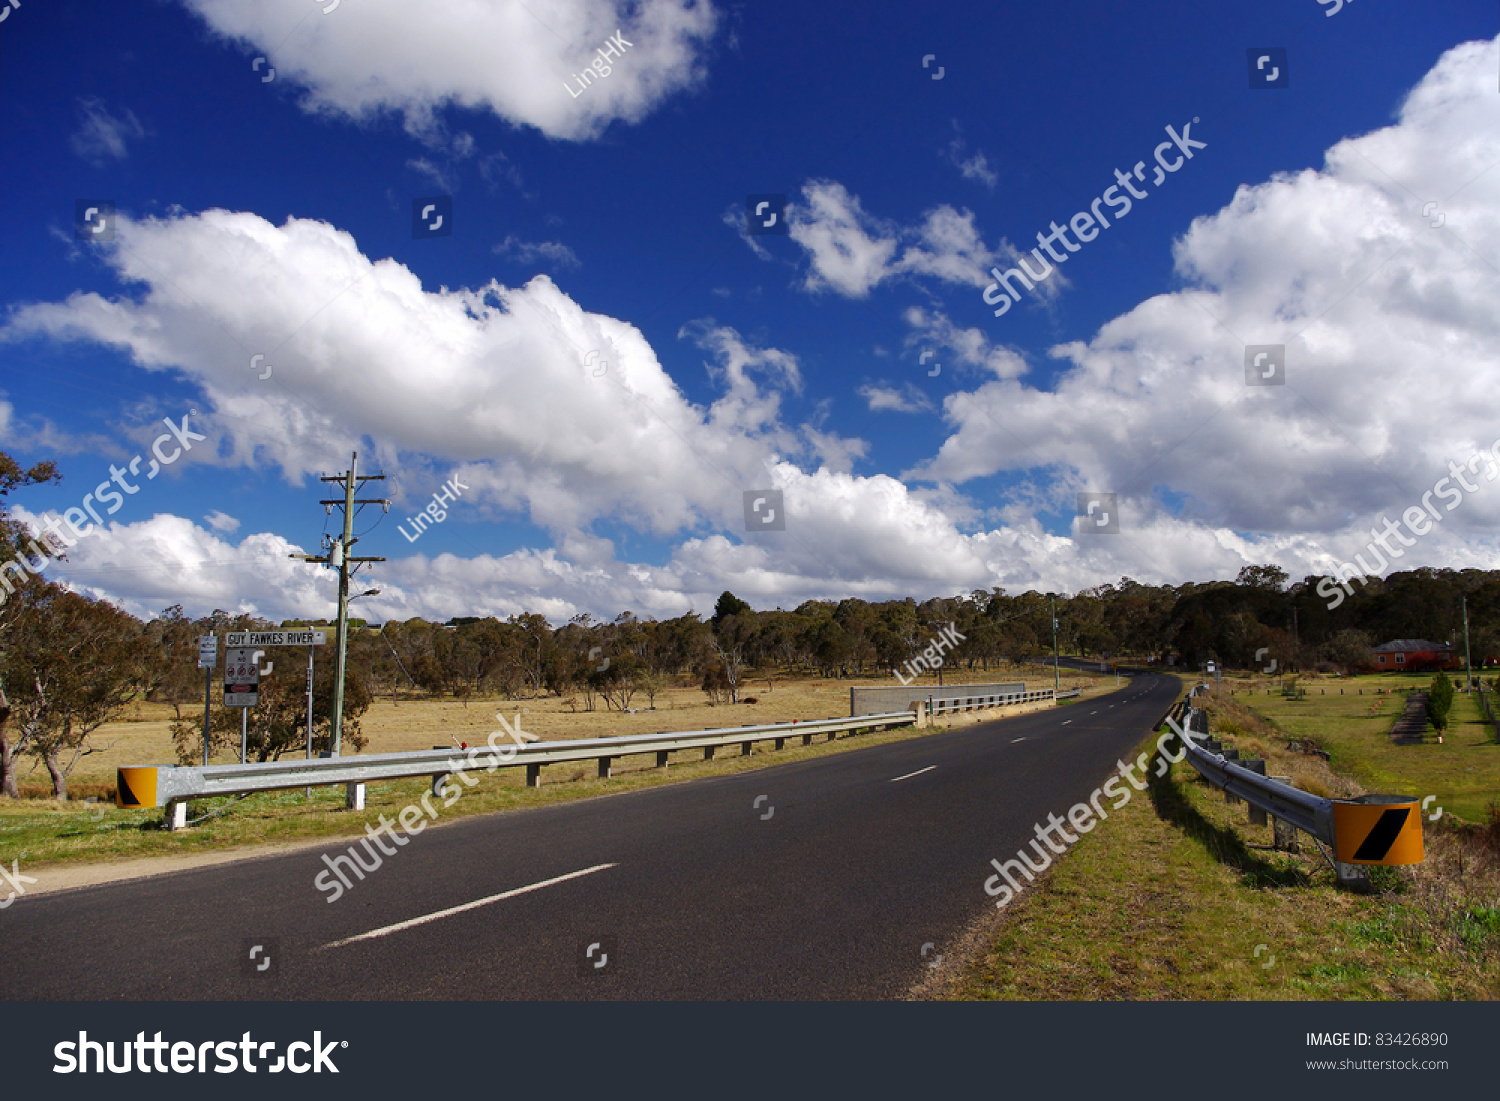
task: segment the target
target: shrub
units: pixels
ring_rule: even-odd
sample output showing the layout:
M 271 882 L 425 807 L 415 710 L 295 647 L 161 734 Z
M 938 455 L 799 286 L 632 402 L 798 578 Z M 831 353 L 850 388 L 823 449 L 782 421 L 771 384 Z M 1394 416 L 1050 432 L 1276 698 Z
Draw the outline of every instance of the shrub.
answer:
M 1433 727 L 1440 732 L 1446 730 L 1454 692 L 1452 683 L 1444 672 L 1439 671 L 1434 677 L 1429 688 L 1426 705 L 1426 714 Z

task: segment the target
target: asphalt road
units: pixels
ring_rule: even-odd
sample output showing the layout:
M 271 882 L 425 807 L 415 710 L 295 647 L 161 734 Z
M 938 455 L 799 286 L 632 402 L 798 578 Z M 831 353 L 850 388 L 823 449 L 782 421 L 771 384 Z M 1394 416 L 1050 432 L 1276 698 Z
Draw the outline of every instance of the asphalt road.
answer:
M 0 969 L 0 999 L 879 999 L 900 997 L 992 901 L 982 890 L 993 858 L 1007 859 L 1034 837 L 1033 826 L 1088 798 L 1180 691 L 1176 678 L 1143 674 L 1115 694 L 1020 717 L 746 773 L 456 822 L 415 836 L 332 904 L 313 881 L 350 842 L 228 865 L 21 899 L 0 914 L 6 963 Z M 268 946 L 250 965 L 248 947 Z

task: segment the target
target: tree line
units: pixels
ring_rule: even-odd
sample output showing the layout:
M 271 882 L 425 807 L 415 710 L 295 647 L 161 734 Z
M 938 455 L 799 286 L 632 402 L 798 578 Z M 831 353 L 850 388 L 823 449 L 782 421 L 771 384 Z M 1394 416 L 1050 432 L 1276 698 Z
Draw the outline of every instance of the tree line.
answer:
M 351 621 L 342 741 L 355 751 L 367 743 L 358 720 L 377 696 L 561 698 L 582 711 L 650 706 L 666 684 L 697 684 L 713 703 L 743 700 L 751 680 L 768 676 L 851 677 L 890 676 L 952 624 L 960 638 L 945 659 L 946 669 L 982 674 L 1050 653 L 1054 623 L 1048 594 L 994 588 L 926 600 L 809 600 L 794 608 L 759 611 L 726 590 L 706 619 L 695 611 L 666 620 L 640 619 L 627 610 L 607 622 L 583 613 L 556 627 L 540 614 L 389 622 L 377 627 Z M 1062 652 L 1143 662 L 1173 658 L 1190 667 L 1212 659 L 1224 667 L 1354 670 L 1366 662 L 1372 643 L 1402 636 L 1461 642 L 1461 598 L 1467 597 L 1475 666 L 1500 650 L 1500 571 L 1420 569 L 1369 580 L 1332 611 L 1319 593 L 1320 575 L 1293 582 L 1277 566 L 1246 566 L 1235 580 L 1153 586 L 1126 579 L 1056 598 L 1057 641 Z M 44 769 L 58 798 L 66 798 L 68 777 L 83 758 L 99 749 L 96 732 L 136 700 L 161 702 L 174 708 L 173 737 L 183 764 L 201 754 L 204 673 L 195 666 L 199 635 L 309 625 L 217 611 L 195 619 L 174 605 L 147 621 L 33 575 L 18 565 L 30 536 L 0 509 L 0 795 L 15 796 L 21 763 Z M 250 715 L 250 751 L 258 761 L 305 750 L 307 708 L 300 648 L 268 652 L 278 664 Z M 332 745 L 332 646 L 322 649 L 313 688 L 313 749 Z M 214 753 L 237 754 L 240 734 L 237 710 L 217 706 L 211 712 L 209 739 Z M 0 451 L 0 494 L 57 478 L 50 463 L 23 469 Z

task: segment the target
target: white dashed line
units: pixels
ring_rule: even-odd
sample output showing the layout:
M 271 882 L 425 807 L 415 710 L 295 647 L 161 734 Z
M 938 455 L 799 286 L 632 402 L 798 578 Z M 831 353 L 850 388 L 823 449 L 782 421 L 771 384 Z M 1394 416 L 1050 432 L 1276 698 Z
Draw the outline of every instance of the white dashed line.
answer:
M 376 938 L 507 899 L 617 866 L 617 863 L 606 863 L 539 882 L 402 922 L 380 928 L 322 946 L 323 949 L 330 949 L 356 942 Z
M 937 766 L 933 765 L 899 777 L 894 778 L 887 782 L 896 782 L 923 774 L 936 768 Z
M 1011 744 L 1015 744 L 1021 741 L 1026 740 L 1023 736 L 1022 738 L 1013 739 Z
M 1060 725 L 1067 725 L 1073 721 L 1074 720 L 1066 720 Z

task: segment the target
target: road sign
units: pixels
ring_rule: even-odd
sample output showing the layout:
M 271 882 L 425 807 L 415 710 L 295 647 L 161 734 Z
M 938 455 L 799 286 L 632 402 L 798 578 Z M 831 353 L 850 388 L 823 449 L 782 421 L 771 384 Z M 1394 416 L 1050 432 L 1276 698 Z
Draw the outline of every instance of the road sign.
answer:
M 1423 859 L 1423 839 L 1419 804 L 1415 799 L 1389 795 L 1366 795 L 1354 800 L 1334 802 L 1334 830 L 1337 858 L 1340 862 L 1351 864 L 1400 865 L 1420 863 Z
M 255 648 L 244 647 L 226 650 L 226 659 L 224 675 L 224 705 L 228 707 L 252 707 L 258 705 L 258 690 L 260 674 Z
M 244 647 L 261 648 L 279 646 L 292 646 L 325 645 L 327 640 L 327 632 L 322 630 L 307 630 L 303 631 L 239 632 L 229 632 L 226 637 L 226 645 L 232 647 Z
M 207 636 L 200 636 L 198 640 L 199 647 L 198 660 L 198 668 L 203 669 L 213 668 L 217 661 L 218 643 L 217 636 L 212 634 Z

